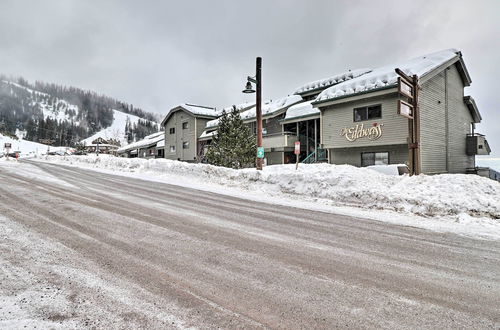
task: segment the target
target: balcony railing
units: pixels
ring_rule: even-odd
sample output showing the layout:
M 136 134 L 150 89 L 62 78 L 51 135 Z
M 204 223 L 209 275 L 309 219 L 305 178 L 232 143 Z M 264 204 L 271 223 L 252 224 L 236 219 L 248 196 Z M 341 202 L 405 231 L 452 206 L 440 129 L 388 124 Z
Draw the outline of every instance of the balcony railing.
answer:
M 263 146 L 265 149 L 274 148 L 283 148 L 288 147 L 293 148 L 295 143 L 298 139 L 294 133 L 288 132 L 281 133 L 267 134 L 263 136 Z

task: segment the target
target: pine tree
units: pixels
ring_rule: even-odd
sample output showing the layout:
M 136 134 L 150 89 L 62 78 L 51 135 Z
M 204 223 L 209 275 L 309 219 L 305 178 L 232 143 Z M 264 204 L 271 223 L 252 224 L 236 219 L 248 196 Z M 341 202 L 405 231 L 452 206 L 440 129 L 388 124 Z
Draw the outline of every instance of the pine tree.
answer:
M 239 113 L 234 106 L 230 113 L 223 111 L 222 115 L 219 119 L 219 124 L 217 133 L 213 138 L 212 142 L 207 152 L 207 159 L 209 163 L 214 165 L 228 167 L 237 169 L 250 166 L 254 162 L 256 151 L 256 140 L 254 135 L 248 126 L 244 124 Z

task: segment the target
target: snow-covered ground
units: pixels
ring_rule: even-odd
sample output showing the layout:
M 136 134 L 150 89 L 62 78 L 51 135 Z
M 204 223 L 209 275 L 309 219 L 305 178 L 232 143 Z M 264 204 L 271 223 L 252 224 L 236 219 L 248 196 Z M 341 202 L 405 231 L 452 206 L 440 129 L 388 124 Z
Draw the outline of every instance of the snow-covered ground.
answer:
M 87 156 L 48 157 L 45 161 L 92 169 L 104 172 L 162 182 L 267 202 L 368 218 L 443 232 L 452 232 L 465 235 L 500 239 L 500 183 L 480 176 L 454 174 L 427 176 L 390 176 L 369 169 L 343 165 L 315 164 L 301 164 L 296 171 L 294 165 L 276 165 L 265 167 L 261 173 L 253 169 L 236 170 L 202 164 L 192 164 L 162 159 L 149 160 L 120 158 L 104 155 L 99 156 L 91 155 Z
M 39 155 L 45 155 L 47 152 L 47 145 L 30 141 L 27 141 L 21 138 L 16 139 L 0 134 L 0 155 L 2 155 L 5 151 L 4 147 L 5 143 L 11 143 L 11 147 L 10 152 L 20 152 L 19 155 L 21 157 L 27 157 Z M 61 147 L 50 147 L 50 151 L 63 151 L 71 148 Z

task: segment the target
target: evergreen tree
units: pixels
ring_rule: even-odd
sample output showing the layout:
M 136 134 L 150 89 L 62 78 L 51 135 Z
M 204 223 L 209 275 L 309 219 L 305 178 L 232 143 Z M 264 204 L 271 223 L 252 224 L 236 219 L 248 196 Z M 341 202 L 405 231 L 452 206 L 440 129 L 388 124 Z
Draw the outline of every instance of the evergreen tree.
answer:
M 256 153 L 256 141 L 255 136 L 247 125 L 244 124 L 239 113 L 234 106 L 230 113 L 223 111 L 222 115 L 219 119 L 218 133 L 214 136 L 206 156 L 209 163 L 214 165 L 228 167 L 237 169 L 250 166 L 254 162 Z

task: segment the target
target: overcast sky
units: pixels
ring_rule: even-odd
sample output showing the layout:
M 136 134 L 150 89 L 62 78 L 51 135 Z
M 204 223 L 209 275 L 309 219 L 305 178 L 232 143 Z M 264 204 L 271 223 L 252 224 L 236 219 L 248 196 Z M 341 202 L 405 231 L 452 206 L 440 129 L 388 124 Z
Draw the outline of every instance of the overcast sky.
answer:
M 96 91 L 139 106 L 146 110 L 163 114 L 176 104 L 185 102 L 221 107 L 254 99 L 254 95 L 245 95 L 241 93 L 247 75 L 254 75 L 256 55 L 263 57 L 263 98 L 273 99 L 288 95 L 301 84 L 360 67 L 374 67 L 448 48 L 461 49 L 472 79 L 472 86 L 465 91 L 474 97 L 483 116 L 477 131 L 486 134 L 496 156 L 500 156 L 500 92 L 498 86 L 500 75 L 500 1 L 387 1 L 274 1 L 238 0 L 218 1 L 123 1 L 58 0 L 46 1 L 1 0 L 0 6 L 0 73 L 74 86 Z

